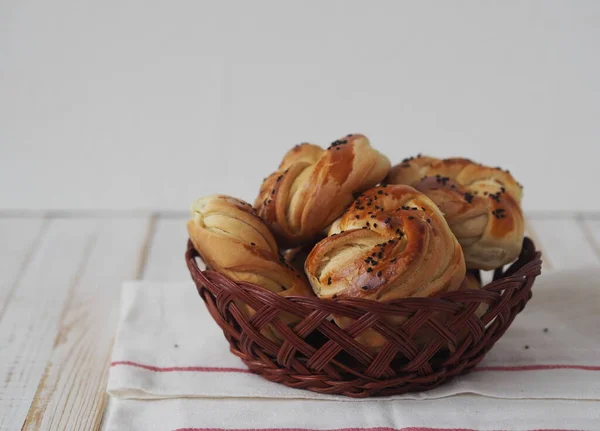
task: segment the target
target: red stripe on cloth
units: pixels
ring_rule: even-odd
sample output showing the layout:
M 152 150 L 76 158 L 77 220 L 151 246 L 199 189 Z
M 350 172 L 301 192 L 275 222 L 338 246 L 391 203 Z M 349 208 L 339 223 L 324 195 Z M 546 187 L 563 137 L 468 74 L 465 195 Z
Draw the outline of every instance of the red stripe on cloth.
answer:
M 115 361 L 110 363 L 110 367 L 122 365 L 135 367 L 156 372 L 226 372 L 249 373 L 251 372 L 247 369 L 230 367 L 215 367 L 193 366 L 186 366 L 160 367 L 138 363 L 131 361 Z
M 365 428 L 355 427 L 349 428 L 325 429 L 299 428 L 266 428 L 236 429 L 214 428 L 180 428 L 172 431 L 478 431 L 470 428 L 441 428 L 419 427 L 392 428 L 390 427 L 369 427 Z M 540 429 L 530 430 L 531 431 L 578 431 L 576 430 Z
M 131 366 L 157 372 L 225 372 L 250 373 L 249 369 L 230 367 L 206 367 L 208 366 L 161 367 L 143 364 L 130 361 L 114 361 L 109 365 L 114 366 L 122 365 Z M 600 371 L 600 366 L 577 365 L 555 364 L 550 364 L 546 365 L 533 365 L 511 366 L 486 366 L 474 368 L 473 371 L 477 372 L 486 371 L 540 371 L 545 370 L 568 369 L 591 371 Z
M 473 371 L 534 371 L 547 370 L 566 369 L 570 369 L 590 371 L 600 371 L 600 366 L 575 365 L 557 364 L 549 364 L 547 365 L 533 365 L 511 366 L 487 366 L 474 368 Z

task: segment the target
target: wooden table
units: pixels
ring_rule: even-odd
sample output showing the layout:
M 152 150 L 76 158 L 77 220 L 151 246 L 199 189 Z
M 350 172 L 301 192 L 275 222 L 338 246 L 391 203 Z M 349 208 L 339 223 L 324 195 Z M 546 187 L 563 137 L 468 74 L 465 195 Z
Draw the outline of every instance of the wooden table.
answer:
M 122 281 L 132 279 L 169 280 L 184 280 L 189 278 L 183 257 L 186 239 L 185 214 L 159 213 L 80 213 L 64 212 L 42 213 L 18 213 L 4 211 L 0 216 L 0 429 L 13 431 L 19 429 L 87 430 L 100 428 L 107 400 L 105 389 L 112 346 L 119 313 L 119 294 Z M 529 214 L 527 231 L 544 253 L 544 268 L 563 269 L 600 264 L 600 216 L 591 214 Z

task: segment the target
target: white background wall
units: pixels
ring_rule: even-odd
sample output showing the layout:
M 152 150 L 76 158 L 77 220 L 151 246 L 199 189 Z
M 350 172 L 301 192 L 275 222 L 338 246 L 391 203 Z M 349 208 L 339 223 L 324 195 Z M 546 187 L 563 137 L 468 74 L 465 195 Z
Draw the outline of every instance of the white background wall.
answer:
M 361 131 L 394 161 L 419 152 L 440 156 L 458 155 L 509 168 L 524 186 L 526 210 L 600 210 L 597 185 L 600 133 L 600 1 L 309 1 L 213 1 L 116 2 L 0 0 L 0 209 L 153 209 L 186 210 L 192 198 L 220 191 L 253 200 L 262 178 L 276 167 L 287 148 L 304 140 L 325 145 L 341 135 Z

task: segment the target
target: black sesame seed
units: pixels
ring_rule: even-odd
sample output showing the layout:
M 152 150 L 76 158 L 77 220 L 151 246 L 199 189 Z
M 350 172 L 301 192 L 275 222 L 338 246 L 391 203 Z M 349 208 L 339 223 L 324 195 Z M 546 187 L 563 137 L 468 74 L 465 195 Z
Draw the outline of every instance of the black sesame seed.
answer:
M 365 285 L 365 286 L 360 287 L 364 290 L 368 290 L 368 286 Z
M 391 221 L 391 217 L 387 217 L 384 221 L 385 224 L 386 222 L 386 224 L 390 222 Z
M 428 218 L 426 219 L 427 223 L 431 223 L 431 220 Z
M 332 282 L 331 277 L 328 277 L 327 283 L 329 286 Z
M 369 216 L 372 218 L 373 218 L 377 217 L 374 215 Z
M 375 274 L 379 277 L 382 275 L 382 271 L 379 271 Z
M 529 345 L 525 345 L 525 347 L 524 345 L 525 349 L 529 349 Z
M 375 228 L 377 228 L 377 223 L 374 223 L 373 226 Z
M 393 260 L 392 258 L 390 262 L 392 263 L 395 263 L 397 259 L 398 258 L 393 258 Z
M 381 252 L 379 252 L 377 256 L 380 260 L 381 259 L 383 258 L 383 253 Z
M 382 190 L 378 190 L 377 193 L 378 194 L 380 195 L 384 193 L 383 192 Z
M 409 216 L 408 219 L 410 220 L 414 219 L 414 216 Z
M 253 242 L 250 243 L 251 246 L 255 246 L 256 244 Z
M 359 215 L 355 215 L 355 219 L 359 219 L 361 217 Z
M 370 267 L 368 267 L 367 270 L 368 273 L 372 272 L 372 268 Z

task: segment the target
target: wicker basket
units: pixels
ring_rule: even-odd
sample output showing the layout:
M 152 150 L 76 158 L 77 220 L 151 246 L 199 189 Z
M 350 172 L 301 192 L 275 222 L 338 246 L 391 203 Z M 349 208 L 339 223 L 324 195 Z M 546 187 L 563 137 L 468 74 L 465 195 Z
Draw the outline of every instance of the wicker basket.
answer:
M 188 268 L 200 294 L 212 316 L 224 332 L 233 353 L 241 358 L 251 371 L 269 380 L 290 386 L 327 394 L 339 394 L 351 397 L 384 396 L 431 389 L 473 369 L 503 334 L 531 297 L 532 284 L 541 271 L 541 253 L 537 252 L 532 241 L 525 237 L 520 258 L 506 270 L 497 269 L 494 274 L 494 281 L 479 290 L 455 291 L 433 298 L 407 298 L 384 303 L 361 299 L 320 300 L 314 297 L 282 297 L 256 285 L 242 282 L 237 283 L 214 271 L 201 271 L 197 264 L 198 254 L 189 241 L 186 255 Z M 355 341 L 355 337 L 368 328 L 376 330 L 388 340 L 387 344 L 376 353 Z M 284 341 L 277 344 L 260 332 L 267 325 L 273 325 Z M 356 322 L 344 329 L 338 327 L 329 317 L 333 315 L 351 317 Z M 283 311 L 299 317 L 299 322 L 290 328 L 277 317 Z M 401 326 L 391 326 L 381 316 L 401 316 L 407 318 Z M 248 304 L 256 313 L 249 319 L 235 304 Z M 482 303 L 487 304 L 487 310 L 480 318 L 475 312 Z M 426 343 L 414 334 L 428 334 Z

